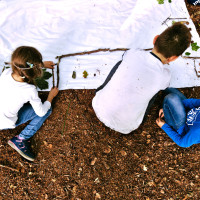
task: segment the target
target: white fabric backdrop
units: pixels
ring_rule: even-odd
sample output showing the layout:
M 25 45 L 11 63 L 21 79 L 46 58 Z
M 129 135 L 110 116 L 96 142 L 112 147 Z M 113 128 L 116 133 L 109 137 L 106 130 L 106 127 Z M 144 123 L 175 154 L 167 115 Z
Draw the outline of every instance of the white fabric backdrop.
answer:
M 152 41 L 155 36 L 172 24 L 172 20 L 168 20 L 166 25 L 161 23 L 168 17 L 175 18 L 185 18 L 190 22 L 188 26 L 192 28 L 193 41 L 200 45 L 200 40 L 193 23 L 189 17 L 184 0 L 177 0 L 170 3 L 165 0 L 165 3 L 161 5 L 155 0 L 141 1 L 143 0 L 45 0 L 41 1 L 37 0 L 0 0 L 0 7 L 1 16 L 0 21 L 0 70 L 4 65 L 4 61 L 9 61 L 12 51 L 17 47 L 21 45 L 28 45 L 36 47 L 42 53 L 45 60 L 52 60 L 57 63 L 55 57 L 64 54 L 87 51 L 102 48 L 141 48 L 141 49 L 153 47 Z M 75 57 L 63 58 L 60 64 L 60 82 L 59 87 L 61 90 L 70 89 L 90 89 L 97 88 L 104 80 L 115 63 L 121 59 L 123 51 L 117 52 L 102 52 L 90 55 L 76 56 Z M 200 86 L 200 80 L 195 73 L 193 60 L 180 58 L 168 66 L 172 72 L 171 86 L 180 88 L 185 87 Z M 192 56 L 200 56 L 199 51 L 195 52 L 190 49 L 188 49 Z M 82 74 L 85 69 L 88 72 L 89 76 L 85 79 Z M 72 78 L 72 71 L 76 71 L 76 79 Z M 196 62 L 197 69 L 199 66 L 199 59 Z M 53 81 L 49 79 L 50 89 Z

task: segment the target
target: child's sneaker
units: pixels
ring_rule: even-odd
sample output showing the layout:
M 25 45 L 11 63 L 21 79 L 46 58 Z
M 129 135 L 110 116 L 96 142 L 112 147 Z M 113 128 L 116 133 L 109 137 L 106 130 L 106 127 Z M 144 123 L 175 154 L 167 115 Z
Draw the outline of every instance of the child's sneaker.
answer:
M 30 161 L 34 161 L 35 157 L 33 153 L 32 152 L 30 142 L 30 140 L 23 140 L 18 138 L 18 136 L 16 136 L 14 137 L 8 141 L 8 144 L 13 148 L 22 156 L 28 160 Z

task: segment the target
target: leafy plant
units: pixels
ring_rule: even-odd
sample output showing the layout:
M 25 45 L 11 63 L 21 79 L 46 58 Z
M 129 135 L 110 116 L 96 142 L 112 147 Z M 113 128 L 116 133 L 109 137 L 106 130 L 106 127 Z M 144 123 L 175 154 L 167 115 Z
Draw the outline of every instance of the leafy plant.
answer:
M 192 50 L 195 51 L 196 51 L 200 48 L 197 44 L 197 42 L 193 43 L 191 43 Z
M 186 52 L 185 55 L 188 56 L 192 53 L 189 52 Z
M 50 88 L 49 87 L 49 85 L 47 81 L 52 75 L 52 74 L 47 71 L 45 70 L 47 69 L 43 69 L 43 76 L 35 79 L 35 82 L 37 87 L 42 90 Z
M 87 71 L 84 71 L 83 73 L 83 77 L 86 78 L 87 78 L 88 74 L 89 75 Z

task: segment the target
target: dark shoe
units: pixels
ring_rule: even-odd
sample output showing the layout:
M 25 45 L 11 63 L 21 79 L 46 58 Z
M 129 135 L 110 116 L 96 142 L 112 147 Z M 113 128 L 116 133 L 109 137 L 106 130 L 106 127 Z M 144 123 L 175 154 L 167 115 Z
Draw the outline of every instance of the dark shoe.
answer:
M 35 157 L 33 153 L 32 152 L 30 142 L 30 140 L 23 140 L 18 138 L 18 136 L 16 136 L 14 137 L 8 141 L 8 144 L 13 148 L 22 156 L 28 160 L 30 161 L 34 161 Z

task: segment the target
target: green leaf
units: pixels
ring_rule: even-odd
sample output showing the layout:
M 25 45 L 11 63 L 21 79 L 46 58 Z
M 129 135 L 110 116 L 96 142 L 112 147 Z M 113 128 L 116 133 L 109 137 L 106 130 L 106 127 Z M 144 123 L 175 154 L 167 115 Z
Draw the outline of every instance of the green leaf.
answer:
M 76 71 L 73 71 L 72 76 L 73 79 L 76 79 Z
M 83 73 L 83 77 L 86 78 L 87 78 L 88 74 L 89 75 L 87 71 L 84 71 Z
M 169 3 L 172 3 L 172 0 L 168 0 Z
M 35 81 L 37 87 L 42 90 L 47 89 L 48 89 L 49 86 L 47 81 L 43 78 L 41 77 L 42 78 L 37 78 Z
M 43 76 L 41 77 L 39 77 L 35 79 L 35 83 L 38 88 L 42 90 L 50 88 L 49 87 L 49 85 L 47 81 L 52 75 L 50 72 L 46 71 L 46 69 L 45 68 L 41 69 L 43 70 Z
M 197 42 L 193 43 L 191 43 L 192 50 L 195 51 L 196 51 L 200 48 L 197 44 Z
M 192 53 L 189 52 L 186 52 L 185 55 L 188 56 Z
M 43 78 L 45 79 L 49 79 L 52 75 L 50 72 L 46 71 L 44 72 L 43 73 Z
M 173 20 L 172 23 L 172 25 L 177 22 Z

